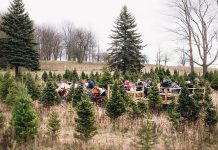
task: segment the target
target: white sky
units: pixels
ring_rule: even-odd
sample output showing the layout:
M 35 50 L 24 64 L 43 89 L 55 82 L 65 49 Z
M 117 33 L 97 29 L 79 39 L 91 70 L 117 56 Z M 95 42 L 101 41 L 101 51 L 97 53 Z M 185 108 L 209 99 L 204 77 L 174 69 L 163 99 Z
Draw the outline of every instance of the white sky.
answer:
M 172 58 L 178 56 L 172 51 L 176 48 L 177 42 L 173 40 L 172 34 L 168 33 L 165 28 L 169 26 L 172 21 L 166 15 L 168 12 L 169 7 L 167 7 L 167 0 L 23 0 L 25 5 L 26 11 L 28 11 L 31 18 L 37 24 L 51 24 L 60 27 L 65 22 L 71 22 L 77 27 L 83 27 L 92 30 L 96 36 L 102 50 L 105 50 L 109 47 L 110 39 L 108 38 L 111 34 L 111 29 L 113 29 L 114 22 L 117 18 L 123 6 L 126 5 L 129 11 L 135 16 L 138 30 L 142 35 L 143 44 L 148 44 L 148 46 L 143 49 L 142 53 L 147 54 L 150 58 L 150 63 L 154 63 L 155 58 L 157 50 L 160 48 L 164 53 L 168 53 L 171 57 L 170 64 L 176 64 L 178 59 Z M 11 0 L 0 0 L 0 12 L 6 12 Z

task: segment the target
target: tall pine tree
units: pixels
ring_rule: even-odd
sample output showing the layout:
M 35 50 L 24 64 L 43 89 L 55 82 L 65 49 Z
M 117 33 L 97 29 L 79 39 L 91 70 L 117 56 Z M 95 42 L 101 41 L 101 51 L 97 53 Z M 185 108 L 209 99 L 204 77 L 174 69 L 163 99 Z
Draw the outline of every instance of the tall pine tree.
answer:
M 12 65 L 15 69 L 15 73 L 17 77 L 19 72 L 19 67 L 23 67 L 27 68 L 31 70 L 39 70 L 39 55 L 35 49 L 34 48 L 36 44 L 34 41 L 34 36 L 33 21 L 31 21 L 27 12 L 25 12 L 24 4 L 23 4 L 22 0 L 14 0 L 12 1 L 7 13 L 2 17 L 2 23 L 0 27 L 0 31 L 3 31 L 7 36 L 4 38 L 0 40 L 1 49 L 2 49 L 4 53 L 3 57 L 6 58 L 8 64 Z
M 109 65 L 112 70 L 119 70 L 123 72 L 124 75 L 126 71 L 130 71 L 137 72 L 141 70 L 142 68 L 143 57 L 140 51 L 143 47 L 142 45 L 141 34 L 137 33 L 135 20 L 134 16 L 130 13 L 128 11 L 126 6 L 125 5 L 122 9 L 120 14 L 118 18 L 115 22 L 115 25 L 113 31 L 112 29 L 113 34 L 109 37 L 112 39 L 111 47 L 109 49 L 110 53 L 108 57 L 108 61 Z

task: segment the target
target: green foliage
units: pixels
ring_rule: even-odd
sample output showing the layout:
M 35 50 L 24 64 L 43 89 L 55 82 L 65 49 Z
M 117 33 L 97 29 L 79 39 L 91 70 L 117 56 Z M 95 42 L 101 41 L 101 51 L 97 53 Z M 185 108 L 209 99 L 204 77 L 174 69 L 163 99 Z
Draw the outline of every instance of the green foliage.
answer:
M 53 75 L 51 71 L 49 71 L 48 77 L 51 81 L 53 79 Z
M 154 122 L 148 119 L 141 127 L 138 132 L 137 135 L 139 139 L 139 141 L 137 143 L 139 148 L 146 150 L 148 150 L 152 149 L 152 148 L 156 143 L 157 145 L 158 136 L 157 129 L 156 131 L 156 126 Z
M 0 110 L 0 129 L 4 124 L 5 122 L 5 118 L 1 109 Z
M 9 90 L 13 85 L 13 79 L 10 73 L 8 72 L 6 73 L 5 74 L 3 78 L 2 82 L 0 82 L 0 98 L 1 100 L 5 100 L 9 92 Z
M 112 84 L 112 79 L 111 72 L 110 72 L 108 67 L 104 66 L 102 71 L 102 75 L 100 79 L 99 87 L 105 87 L 103 88 L 107 89 L 107 85 L 110 84 Z
M 31 103 L 32 101 L 30 95 L 24 93 L 19 96 L 17 96 L 16 102 L 13 108 L 12 112 L 12 116 L 11 125 L 15 133 L 14 134 L 16 140 L 19 141 L 25 141 L 30 138 L 34 138 L 33 137 L 37 132 L 38 119 L 35 111 Z
M 7 13 L 2 17 L 2 22 L 0 28 L 0 30 L 4 32 L 8 36 L 2 40 L 0 40 L 0 44 L 2 48 L 1 53 L 3 52 L 6 59 L 5 63 L 11 65 L 16 68 L 15 73 L 16 77 L 18 77 L 19 69 L 19 67 L 23 67 L 27 68 L 31 70 L 39 70 L 39 55 L 37 51 L 35 50 L 36 42 L 35 44 L 34 33 L 33 22 L 34 21 L 30 20 L 29 15 L 25 10 L 22 0 L 13 0 L 10 4 L 10 6 Z
M 96 133 L 97 127 L 95 125 L 95 116 L 93 107 L 90 101 L 87 96 L 84 96 L 84 99 L 79 102 L 76 108 L 76 112 L 78 117 L 76 119 L 75 117 L 76 126 L 74 135 L 75 137 L 85 141 L 86 142 L 93 137 Z
M 203 90 L 199 88 L 197 88 L 196 90 L 195 88 L 194 95 L 193 93 L 192 97 L 195 102 L 195 104 L 196 102 L 198 106 L 201 111 L 201 109 L 203 106 L 204 101 L 203 103 L 204 100 L 204 97 Z
M 31 74 L 29 72 L 27 75 L 27 79 L 25 83 L 26 86 L 28 91 L 28 94 L 30 94 L 32 99 L 35 100 L 39 99 L 41 94 L 40 91 L 39 87 L 34 80 Z
M 140 72 L 143 67 L 142 62 L 143 64 L 143 59 L 144 59 L 140 51 L 143 47 L 142 44 L 141 35 L 137 32 L 135 20 L 134 15 L 133 17 L 131 13 L 129 13 L 126 6 L 125 5 L 122 9 L 120 14 L 118 18 L 115 23 L 114 29 L 112 30 L 113 34 L 110 38 L 112 39 L 110 51 L 108 58 L 108 63 L 111 69 L 114 70 L 118 70 L 122 71 L 123 74 L 128 71 L 133 72 Z
M 140 101 L 136 102 L 132 101 L 131 102 L 129 110 L 129 114 L 131 118 L 136 119 L 140 117 L 142 117 L 146 114 L 148 110 L 148 106 L 147 103 L 143 102 L 144 101 Z
M 79 77 L 76 69 L 74 69 L 72 73 L 72 80 L 75 84 L 79 79 Z
M 48 123 L 48 130 L 53 134 L 51 135 L 56 135 L 60 132 L 61 126 L 59 116 L 57 112 L 53 110 L 50 114 L 49 116 Z
M 71 87 L 68 94 L 67 93 L 66 100 L 68 101 L 72 101 L 74 93 L 75 93 L 75 90 L 74 86 L 71 86 Z
M 57 76 L 58 83 L 59 81 L 60 83 L 62 79 L 62 75 L 59 73 Z
M 42 75 L 42 78 L 44 82 L 48 81 L 48 77 L 49 79 L 47 72 L 45 70 Z
M 78 102 L 80 102 L 82 100 L 82 96 L 84 92 L 83 85 L 81 81 L 80 81 L 77 88 L 76 87 L 74 91 L 72 91 L 73 93 L 73 98 L 72 96 L 73 100 L 73 106 L 76 106 Z
M 198 102 L 196 101 L 191 97 L 190 97 L 188 88 L 186 86 L 182 86 L 181 93 L 179 96 L 178 105 L 178 111 L 183 118 L 189 121 L 196 121 L 199 117 L 200 107 L 198 106 Z
M 177 129 L 178 129 L 181 122 L 181 116 L 179 112 L 178 111 L 178 103 L 177 105 L 174 97 L 172 101 L 170 104 L 171 105 L 169 105 L 167 110 L 169 119 L 172 123 L 172 124 L 176 130 Z
M 204 121 L 205 121 L 206 125 L 208 125 L 210 129 L 214 128 L 215 126 L 218 122 L 218 116 L 215 106 L 213 106 L 213 103 L 212 103 L 208 104 L 208 105 L 206 109 L 206 113 Z
M 5 102 L 8 106 L 13 107 L 16 102 L 18 96 L 22 95 L 23 93 L 27 94 L 28 92 L 26 87 L 24 87 L 26 86 L 20 83 L 16 83 L 16 84 L 11 87 L 10 86 L 9 92 L 6 98 Z
M 121 95 L 119 90 L 118 89 L 118 84 L 119 83 L 115 82 L 112 89 L 113 93 L 112 91 L 112 97 L 108 101 L 106 107 L 106 113 L 108 117 L 110 117 L 113 122 L 113 126 L 115 130 L 115 123 L 116 119 L 122 115 L 125 111 L 126 110 L 125 107 L 125 103 Z
M 60 103 L 61 101 L 59 94 L 56 92 L 56 89 L 54 85 L 51 81 L 48 81 L 46 84 L 45 88 L 43 89 L 41 99 L 40 99 L 42 103 L 46 106 L 49 106 Z
M 67 71 L 66 69 L 64 75 L 63 73 L 63 78 L 70 81 L 72 78 L 72 72 L 71 71 L 67 69 Z
M 218 74 L 214 74 L 213 79 L 211 82 L 211 87 L 215 90 L 217 91 L 218 89 Z
M 194 81 L 198 76 L 196 72 L 191 72 L 188 74 L 188 78 L 190 81 Z
M 148 94 L 148 104 L 149 108 L 154 110 L 155 109 L 160 109 L 162 106 L 162 99 L 160 95 L 160 92 L 158 88 L 156 83 L 154 83 L 153 86 L 152 85 L 150 89 L 149 87 Z
M 83 70 L 81 74 L 81 78 L 82 80 L 86 79 L 86 75 Z

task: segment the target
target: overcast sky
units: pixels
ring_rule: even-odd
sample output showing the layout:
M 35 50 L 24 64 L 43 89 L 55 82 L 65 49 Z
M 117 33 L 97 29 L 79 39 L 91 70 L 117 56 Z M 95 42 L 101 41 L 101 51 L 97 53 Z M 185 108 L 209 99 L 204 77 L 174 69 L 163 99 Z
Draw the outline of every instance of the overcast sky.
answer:
M 122 7 L 126 5 L 129 11 L 135 16 L 138 30 L 138 32 L 142 34 L 143 43 L 148 45 L 146 46 L 141 53 L 146 54 L 150 57 L 150 62 L 154 63 L 156 53 L 159 48 L 164 52 L 162 53 L 168 53 L 171 57 L 171 64 L 177 64 L 177 59 L 173 58 L 178 56 L 173 51 L 176 47 L 177 43 L 169 32 L 166 31 L 165 27 L 169 27 L 173 21 L 166 16 L 170 10 L 167 6 L 167 0 L 23 0 L 26 10 L 28 11 L 31 18 L 37 24 L 51 24 L 59 27 L 65 22 L 71 22 L 77 27 L 83 27 L 93 31 L 99 41 L 100 48 L 105 51 L 109 46 L 110 39 L 108 38 L 111 34 L 111 29 L 113 29 L 114 22 L 119 15 Z M 0 0 L 0 12 L 6 12 L 11 0 Z

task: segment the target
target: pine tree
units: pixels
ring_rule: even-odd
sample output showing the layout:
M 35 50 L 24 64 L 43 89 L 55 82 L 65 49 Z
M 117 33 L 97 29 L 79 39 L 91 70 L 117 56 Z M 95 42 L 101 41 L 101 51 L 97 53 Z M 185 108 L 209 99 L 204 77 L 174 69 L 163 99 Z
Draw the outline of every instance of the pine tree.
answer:
M 42 75 L 42 78 L 44 82 L 48 81 L 48 75 L 46 71 L 44 71 Z
M 100 80 L 99 87 L 105 87 L 103 88 L 107 89 L 108 84 L 112 84 L 112 78 L 110 70 L 109 72 L 109 67 L 108 69 L 105 65 L 102 70 L 102 74 Z
M 9 107 L 13 107 L 16 102 L 18 96 L 22 95 L 22 93 L 28 93 L 27 90 L 27 88 L 25 87 L 26 86 L 20 83 L 16 83 L 16 84 L 12 86 L 9 90 L 9 92 L 5 100 L 5 102 Z
M 150 89 L 149 87 L 148 94 L 148 102 L 149 108 L 153 109 L 157 109 L 159 110 L 162 106 L 162 99 L 160 95 L 160 92 L 158 88 L 156 83 L 154 83 L 154 84 Z
M 215 90 L 217 91 L 218 89 L 218 74 L 214 74 L 213 80 L 211 82 L 211 87 Z
M 145 150 L 149 150 L 152 149 L 153 146 L 157 143 L 158 137 L 158 136 L 155 123 L 152 121 L 148 119 L 147 120 L 143 125 L 142 125 L 137 134 L 137 135 L 139 139 L 139 141 L 137 143 L 139 147 L 140 148 Z
M 91 103 L 87 96 L 84 96 L 83 99 L 78 104 L 76 108 L 76 112 L 78 117 L 76 119 L 75 117 L 76 126 L 74 135 L 75 137 L 85 141 L 86 142 L 93 137 L 96 133 L 97 127 L 96 129 L 95 122 L 95 116 L 92 104 Z
M 214 128 L 218 122 L 218 115 L 215 107 L 212 102 L 210 103 L 209 103 L 206 109 L 206 113 L 205 118 L 204 120 L 206 124 L 209 128 L 210 133 L 212 131 L 213 131 Z
M 28 93 L 24 93 L 19 96 L 18 96 L 15 104 L 12 111 L 12 117 L 11 124 L 13 129 L 14 129 L 15 134 L 15 139 L 22 142 L 22 141 L 26 141 L 31 138 L 37 133 L 37 129 L 38 119 L 35 111 L 31 103 L 32 101 L 30 95 L 26 94 Z
M 74 67 L 73 73 L 72 71 L 73 78 L 74 79 L 72 79 L 75 84 L 79 79 L 79 77 L 76 69 Z
M 0 84 L 0 99 L 4 101 L 6 98 L 9 92 L 9 89 L 12 88 L 13 84 L 13 79 L 10 73 L 8 72 L 6 72 L 1 83 Z
M 19 69 L 20 67 L 24 67 L 29 69 L 32 70 L 39 70 L 39 55 L 35 49 L 36 44 L 34 41 L 34 36 L 33 21 L 31 21 L 27 12 L 25 12 L 24 5 L 22 1 L 23 0 L 14 0 L 12 1 L 7 13 L 2 17 L 2 23 L 0 27 L 0 30 L 7 34 L 6 38 L 2 39 L 0 42 L 2 49 L 5 50 L 5 56 L 7 59 L 7 63 L 11 65 L 15 68 L 15 73 L 16 77 L 18 77 Z
M 82 100 L 82 96 L 84 91 L 82 82 L 80 81 L 77 88 L 75 88 L 74 93 L 72 90 L 73 94 L 73 106 L 76 106 L 78 102 L 80 102 Z
M 50 80 L 53 80 L 53 74 L 50 70 L 49 72 L 48 77 Z
M 50 114 L 49 116 L 48 123 L 48 129 L 52 134 L 52 136 L 56 136 L 59 132 L 61 128 L 61 126 L 59 116 L 57 112 L 53 110 Z
M 113 124 L 113 128 L 115 131 L 115 123 L 117 119 L 118 118 L 124 113 L 126 109 L 125 108 L 125 103 L 122 97 L 121 96 L 120 91 L 118 89 L 118 85 L 116 81 L 113 86 L 112 93 L 112 97 L 108 101 L 106 105 L 106 113 L 108 117 L 112 120 Z
M 72 101 L 75 91 L 75 90 L 74 86 L 71 86 L 70 90 L 66 97 L 67 102 L 68 101 Z
M 178 103 L 177 105 L 174 97 L 173 99 L 169 106 L 167 110 L 169 118 L 169 119 L 172 123 L 172 124 L 176 130 L 177 129 L 178 129 L 180 124 L 182 120 L 181 119 L 180 113 L 178 111 Z
M 62 78 L 62 75 L 60 74 L 57 75 L 58 82 L 61 82 Z
M 86 78 L 86 73 L 85 75 L 84 71 L 82 71 L 81 76 L 81 80 L 87 79 Z
M 123 72 L 124 75 L 126 71 L 134 72 L 140 72 L 143 67 L 142 63 L 143 61 L 143 57 L 140 51 L 144 47 L 140 44 L 142 44 L 141 36 L 140 34 L 136 32 L 136 25 L 134 16 L 130 13 L 128 11 L 126 6 L 125 5 L 122 9 L 120 14 L 117 20 L 116 20 L 114 29 L 112 31 L 113 33 L 111 37 L 112 41 L 111 46 L 109 49 L 110 52 L 108 58 L 108 63 L 111 69 L 114 70 L 119 70 Z
M 196 101 L 191 97 L 190 97 L 188 88 L 185 85 L 184 87 L 184 83 L 183 83 L 181 91 L 181 94 L 179 95 L 178 106 L 178 111 L 183 118 L 189 121 L 196 121 L 198 119 L 199 115 L 200 108 L 199 107 Z
M 26 86 L 28 90 L 28 94 L 30 94 L 32 99 L 35 100 L 39 99 L 40 97 L 40 93 L 41 95 L 40 91 L 39 86 L 38 87 L 32 76 L 29 72 L 27 75 L 27 79 L 25 83 Z
M 46 86 L 43 90 L 41 98 L 41 102 L 46 106 L 49 106 L 60 103 L 61 102 L 60 97 L 56 91 L 56 87 L 55 89 L 54 84 L 50 81 L 49 80 L 46 84 Z

